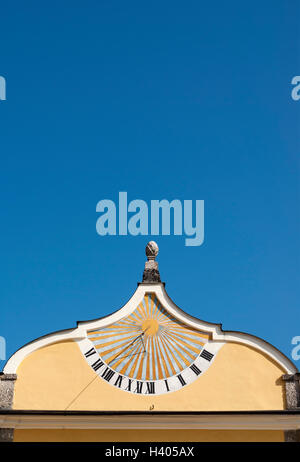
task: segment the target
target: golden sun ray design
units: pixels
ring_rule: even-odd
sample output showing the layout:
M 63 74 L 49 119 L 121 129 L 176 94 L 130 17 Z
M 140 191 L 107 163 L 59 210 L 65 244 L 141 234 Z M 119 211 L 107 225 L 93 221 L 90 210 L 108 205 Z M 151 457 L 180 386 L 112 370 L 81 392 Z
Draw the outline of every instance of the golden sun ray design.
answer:
M 140 380 L 158 380 L 165 379 L 179 373 L 193 363 L 209 339 L 208 334 L 187 326 L 168 313 L 153 293 L 146 293 L 142 301 L 130 315 L 123 319 L 108 326 L 88 332 L 88 337 L 92 342 L 103 360 L 113 370 L 130 378 Z

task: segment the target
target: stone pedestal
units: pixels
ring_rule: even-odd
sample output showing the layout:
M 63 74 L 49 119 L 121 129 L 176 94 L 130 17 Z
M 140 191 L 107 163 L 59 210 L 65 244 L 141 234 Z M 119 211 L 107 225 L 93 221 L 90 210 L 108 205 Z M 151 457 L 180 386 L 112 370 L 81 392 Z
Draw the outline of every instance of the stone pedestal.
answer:
M 160 275 L 158 268 L 158 264 L 155 260 L 155 259 L 158 254 L 159 249 L 157 245 L 154 241 L 150 241 L 147 245 L 146 248 L 146 252 L 147 260 L 149 260 L 145 263 L 145 267 L 143 275 L 143 283 L 156 283 L 161 282 Z
M 8 410 L 12 408 L 14 393 L 14 386 L 17 376 L 16 374 L 8 374 L 0 373 L 0 409 L 4 410 Z M 0 442 L 9 442 L 13 441 L 14 429 L 12 428 L 0 428 Z
M 300 409 L 300 372 L 293 374 L 286 374 L 281 377 L 284 382 L 285 386 L 286 409 Z M 300 430 L 296 430 L 292 429 L 294 430 L 289 430 L 285 431 L 285 442 L 300 442 Z

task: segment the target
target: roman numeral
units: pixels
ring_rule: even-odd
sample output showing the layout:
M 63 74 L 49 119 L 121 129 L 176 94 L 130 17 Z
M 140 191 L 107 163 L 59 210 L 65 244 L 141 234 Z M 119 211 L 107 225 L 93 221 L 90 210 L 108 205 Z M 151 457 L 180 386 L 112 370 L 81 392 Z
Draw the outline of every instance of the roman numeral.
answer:
M 120 388 L 121 388 L 122 380 L 123 380 L 123 376 L 119 375 L 115 383 L 114 384 L 114 385 L 119 387 Z
M 131 391 L 131 387 L 133 380 L 132 379 L 128 379 L 128 384 L 126 390 L 127 391 Z
M 100 360 L 102 359 L 98 359 L 95 363 L 92 364 L 92 368 L 96 371 L 105 364 Z
M 101 376 L 102 377 L 107 381 L 109 382 L 111 378 L 112 378 L 115 373 L 116 372 L 112 371 L 109 367 L 107 367 Z
M 181 375 L 180 373 L 177 377 L 181 383 L 183 387 L 185 384 L 186 386 L 186 383 L 182 376 Z
M 136 389 L 133 391 L 136 393 L 142 393 L 143 382 L 137 381 L 136 385 Z
M 191 370 L 197 375 L 199 375 L 201 372 L 201 370 L 194 364 L 193 363 L 190 367 Z
M 207 360 L 207 361 L 211 361 L 211 359 L 212 359 L 214 355 L 206 350 L 205 349 L 201 352 L 200 356 Z
M 153 394 L 155 394 L 155 383 L 153 382 L 146 382 L 147 386 L 147 390 L 146 393 Z
M 84 354 L 87 359 L 89 357 L 96 353 L 96 350 L 93 348 L 92 348 L 89 350 Z
M 169 391 L 170 391 L 168 383 L 166 379 L 165 380 L 165 384 L 168 392 Z

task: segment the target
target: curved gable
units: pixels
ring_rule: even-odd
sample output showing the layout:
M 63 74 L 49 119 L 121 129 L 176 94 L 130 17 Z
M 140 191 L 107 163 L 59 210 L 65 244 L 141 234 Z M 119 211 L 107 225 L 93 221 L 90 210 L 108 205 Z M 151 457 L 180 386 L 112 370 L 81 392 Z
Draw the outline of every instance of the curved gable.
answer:
M 34 341 L 17 351 L 7 363 L 4 370 L 7 375 L 17 373 L 13 409 L 98 410 L 238 410 L 285 409 L 285 399 L 281 374 L 291 374 L 297 371 L 292 362 L 273 346 L 263 340 L 245 333 L 223 331 L 221 325 L 204 322 L 185 313 L 175 305 L 167 294 L 162 283 L 144 283 L 139 285 L 135 293 L 125 306 L 111 315 L 93 321 L 79 322 L 77 328 L 50 334 Z M 155 382 L 155 393 L 151 393 L 148 383 Z M 148 354 L 143 364 L 143 350 L 145 346 Z M 138 382 L 142 384 L 143 389 L 139 393 Z

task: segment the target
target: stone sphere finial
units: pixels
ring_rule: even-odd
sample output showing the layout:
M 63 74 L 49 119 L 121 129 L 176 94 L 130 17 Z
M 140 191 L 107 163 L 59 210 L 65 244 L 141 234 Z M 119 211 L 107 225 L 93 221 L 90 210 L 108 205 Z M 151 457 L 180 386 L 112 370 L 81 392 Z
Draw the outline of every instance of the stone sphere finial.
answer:
M 146 255 L 148 260 L 155 260 L 156 256 L 158 255 L 159 249 L 159 248 L 156 242 L 155 241 L 151 241 L 147 244 L 146 249 Z
M 143 283 L 159 283 L 161 282 L 158 267 L 158 262 L 155 261 L 155 259 L 158 254 L 159 249 L 157 243 L 153 241 L 150 241 L 147 245 L 145 250 L 146 252 L 147 260 L 145 263 L 145 267 L 143 275 Z

